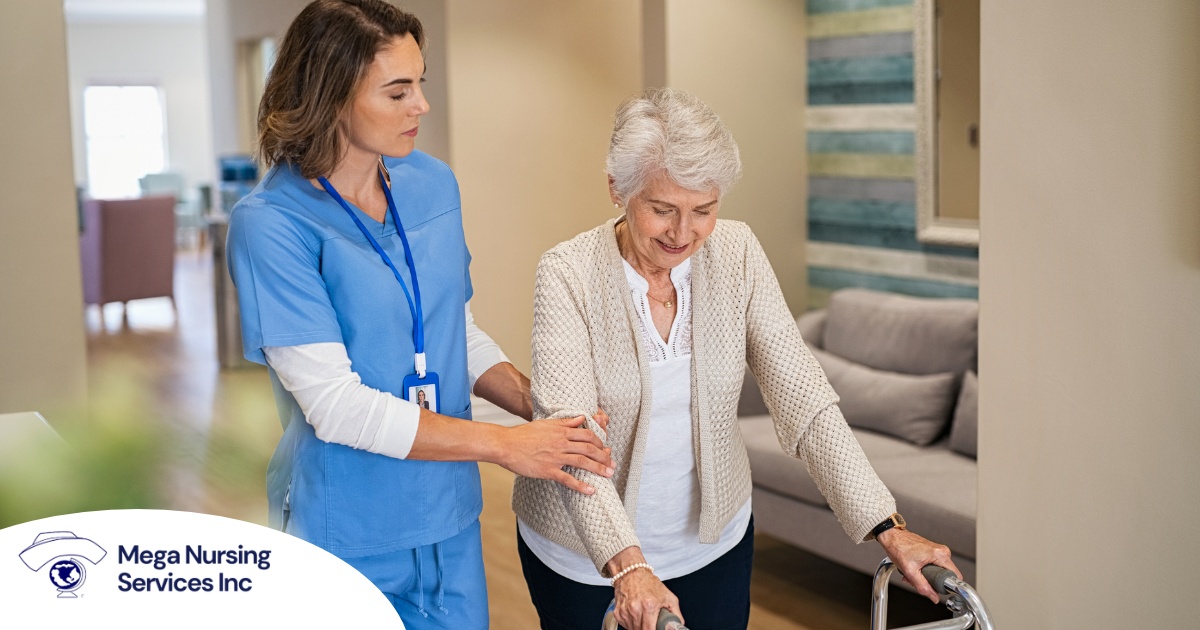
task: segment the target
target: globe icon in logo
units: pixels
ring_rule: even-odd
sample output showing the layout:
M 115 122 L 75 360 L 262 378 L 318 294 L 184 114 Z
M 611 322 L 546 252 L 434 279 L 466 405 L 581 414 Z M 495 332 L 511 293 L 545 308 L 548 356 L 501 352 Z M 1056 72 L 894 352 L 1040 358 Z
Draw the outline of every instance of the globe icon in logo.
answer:
M 80 537 L 69 531 L 52 531 L 39 533 L 31 545 L 21 551 L 18 557 L 32 572 L 39 572 L 49 567 L 48 572 L 51 583 L 57 589 L 59 598 L 75 598 L 80 597 L 75 592 L 83 586 L 86 576 L 84 560 L 94 566 L 105 558 L 107 551 L 90 539 Z
M 49 571 L 50 580 L 60 592 L 60 597 L 77 597 L 71 591 L 78 589 L 85 581 L 85 570 L 82 564 L 73 558 L 64 558 L 54 562 Z

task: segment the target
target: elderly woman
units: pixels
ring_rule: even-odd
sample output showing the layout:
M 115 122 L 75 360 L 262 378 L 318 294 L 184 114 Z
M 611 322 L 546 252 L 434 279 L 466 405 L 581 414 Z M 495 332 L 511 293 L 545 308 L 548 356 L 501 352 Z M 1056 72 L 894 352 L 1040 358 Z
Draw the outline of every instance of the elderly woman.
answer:
M 617 112 L 607 162 L 610 198 L 625 214 L 555 247 L 540 259 L 535 296 L 532 387 L 536 415 L 571 418 L 602 407 L 610 417 L 606 430 L 588 421 L 610 448 L 618 469 L 611 480 L 580 469 L 571 472 L 597 489 L 593 496 L 570 492 L 544 480 L 518 477 L 512 498 L 519 525 L 518 548 L 533 601 L 545 629 L 594 629 L 615 592 L 617 620 L 629 630 L 651 629 L 661 607 L 677 613 L 693 628 L 745 628 L 748 621 L 753 536 L 750 466 L 737 424 L 736 409 L 747 362 L 761 386 L 783 450 L 802 460 L 854 542 L 877 540 L 921 593 L 937 601 L 918 569 L 932 562 L 954 569 L 948 550 L 906 530 L 891 495 L 870 466 L 837 406 L 838 398 L 802 340 L 762 247 L 745 224 L 717 219 L 721 200 L 741 173 L 738 149 L 730 133 L 707 106 L 681 91 L 654 89 L 624 103 Z

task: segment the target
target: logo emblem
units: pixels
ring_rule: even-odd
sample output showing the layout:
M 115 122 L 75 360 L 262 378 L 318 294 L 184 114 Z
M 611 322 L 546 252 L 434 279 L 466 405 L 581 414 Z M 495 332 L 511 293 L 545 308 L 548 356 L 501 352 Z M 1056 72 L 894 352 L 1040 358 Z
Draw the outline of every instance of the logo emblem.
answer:
M 40 533 L 31 544 L 19 554 L 20 559 L 31 571 L 38 572 L 49 565 L 49 580 L 58 591 L 58 598 L 77 598 L 76 592 L 84 585 L 86 575 L 85 560 L 92 565 L 98 564 L 108 553 L 92 540 L 75 536 L 74 532 L 58 531 Z

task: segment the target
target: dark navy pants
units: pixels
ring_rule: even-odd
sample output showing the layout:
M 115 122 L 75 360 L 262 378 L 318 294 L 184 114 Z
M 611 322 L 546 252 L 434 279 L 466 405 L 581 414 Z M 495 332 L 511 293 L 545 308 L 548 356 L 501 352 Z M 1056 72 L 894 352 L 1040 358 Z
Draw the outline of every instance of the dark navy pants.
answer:
M 680 608 L 689 630 L 743 630 L 747 628 L 750 609 L 750 584 L 753 554 L 753 517 L 743 539 L 732 549 L 708 565 L 690 574 L 665 581 L 665 586 L 680 600 Z M 524 575 L 543 630 L 597 630 L 614 595 L 613 587 L 581 584 L 560 575 L 541 562 L 518 534 L 518 549 Z

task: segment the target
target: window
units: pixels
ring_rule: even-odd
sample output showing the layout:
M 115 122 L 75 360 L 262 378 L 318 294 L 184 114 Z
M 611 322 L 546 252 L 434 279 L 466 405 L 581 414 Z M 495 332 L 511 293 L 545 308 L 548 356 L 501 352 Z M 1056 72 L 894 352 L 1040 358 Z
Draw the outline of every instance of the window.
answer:
M 137 197 L 140 193 L 139 178 L 149 173 L 162 172 L 166 167 L 165 123 L 160 89 L 149 86 L 90 86 L 84 89 L 84 116 L 89 194 L 97 198 Z

